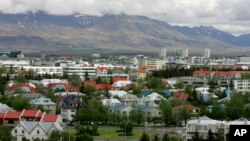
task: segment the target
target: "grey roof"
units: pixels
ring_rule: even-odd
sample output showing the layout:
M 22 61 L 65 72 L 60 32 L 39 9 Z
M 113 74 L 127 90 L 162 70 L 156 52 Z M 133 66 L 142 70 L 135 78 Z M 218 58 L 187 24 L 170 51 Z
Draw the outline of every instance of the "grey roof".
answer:
M 28 121 L 20 121 L 20 123 L 25 129 L 28 133 L 31 133 L 34 128 L 39 125 L 44 131 L 47 135 L 48 134 L 53 126 L 54 126 L 56 130 L 60 131 L 64 131 L 63 130 L 61 126 L 58 122 L 44 122 Z
M 10 110 L 11 110 L 13 109 L 8 106 L 8 105 L 0 103 L 0 111 L 1 113 L 5 113 L 9 111 Z
M 22 94 L 19 94 L 22 96 L 30 100 L 36 99 L 44 97 L 42 94 L 38 93 L 26 93 Z
M 130 107 L 128 105 L 120 104 L 116 104 L 112 106 L 111 105 L 110 109 L 116 111 L 121 111 L 127 108 L 128 107 Z

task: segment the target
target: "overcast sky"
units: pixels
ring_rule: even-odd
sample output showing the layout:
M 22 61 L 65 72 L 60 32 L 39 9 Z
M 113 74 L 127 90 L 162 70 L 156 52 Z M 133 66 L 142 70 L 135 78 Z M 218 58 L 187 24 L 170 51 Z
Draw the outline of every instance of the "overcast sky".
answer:
M 101 15 L 105 13 L 109 13 L 116 14 L 123 13 L 131 15 L 140 15 L 158 19 L 163 20 L 171 24 L 186 25 L 192 26 L 199 25 L 211 25 L 217 28 L 237 35 L 245 33 L 250 33 L 250 0 L 0 0 L 0 11 L 4 13 L 23 13 L 31 11 L 33 12 L 40 11 L 44 11 L 50 14 L 57 15 L 66 15 L 78 13 L 93 15 Z

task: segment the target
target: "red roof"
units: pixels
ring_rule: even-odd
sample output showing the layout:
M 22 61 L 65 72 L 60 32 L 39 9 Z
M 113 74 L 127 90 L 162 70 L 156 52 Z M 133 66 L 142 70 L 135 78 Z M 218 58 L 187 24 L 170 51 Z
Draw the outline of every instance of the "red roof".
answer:
M 38 110 L 28 110 L 24 109 L 22 116 L 22 118 L 36 118 L 38 114 L 40 111 Z
M 200 108 L 195 106 L 191 104 L 183 104 L 185 105 L 182 105 L 178 106 L 172 108 L 174 109 L 182 109 L 189 110 L 200 109 Z
M 58 115 L 52 114 L 48 115 L 45 115 L 42 120 L 42 121 L 47 122 L 56 122 L 57 118 L 58 120 Z
M 37 89 L 36 88 L 31 86 L 30 84 L 24 83 L 17 83 L 19 84 L 7 85 L 5 88 L 5 90 L 8 91 L 12 91 L 18 88 L 29 88 L 31 94 L 32 93 L 36 93 L 37 91 Z
M 48 88 L 52 88 L 58 85 L 63 85 L 66 90 L 69 91 L 78 91 L 79 89 L 74 86 L 70 84 L 62 83 L 49 83 L 47 86 Z
M 8 111 L 5 116 L 4 119 L 10 120 L 8 119 L 16 120 L 14 119 L 19 120 L 20 116 L 21 116 L 21 112 L 13 111 Z
M 109 69 L 106 67 L 98 67 L 97 69 L 102 72 L 107 71 Z
M 157 69 L 157 67 L 156 66 L 152 66 L 146 65 L 147 66 L 142 66 L 139 68 L 140 70 L 153 69 Z
M 118 81 L 120 81 L 129 80 L 125 77 L 116 77 L 112 78 L 112 80 L 113 84 L 114 83 Z
M 4 120 L 3 119 L 5 115 L 5 113 L 0 113 L 0 120 Z
M 146 73 L 146 70 L 140 69 L 136 71 L 138 72 L 136 73 Z
M 233 71 L 215 71 L 215 74 L 220 75 L 230 75 L 237 74 L 239 72 Z
M 175 93 L 174 96 L 176 99 L 181 100 L 187 100 L 189 96 L 189 95 L 183 92 L 179 93 Z
M 213 72 L 214 71 L 201 70 L 197 70 L 192 73 L 194 74 L 212 74 Z

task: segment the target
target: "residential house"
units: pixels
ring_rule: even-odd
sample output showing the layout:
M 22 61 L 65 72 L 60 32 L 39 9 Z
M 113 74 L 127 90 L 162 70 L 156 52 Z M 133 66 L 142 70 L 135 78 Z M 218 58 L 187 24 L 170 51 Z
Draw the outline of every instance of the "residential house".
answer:
M 44 98 L 45 96 L 39 93 L 22 93 L 24 94 L 19 94 L 20 96 L 26 98 L 30 101 L 35 99 Z
M 23 141 L 24 139 L 32 141 L 33 140 L 37 138 L 43 141 L 48 139 L 51 133 L 51 132 L 56 131 L 63 132 L 63 128 L 61 126 L 58 122 L 46 122 L 28 121 L 21 121 L 17 126 L 12 129 L 11 134 L 13 138 L 13 140 L 18 141 Z
M 199 135 L 202 139 L 207 139 L 208 135 L 209 128 L 213 133 L 215 133 L 219 131 L 217 130 L 224 129 L 224 123 L 223 121 L 219 121 L 211 119 L 205 116 L 202 117 L 198 117 L 197 119 L 192 119 L 188 121 L 186 125 L 186 129 L 185 140 L 188 141 L 192 141 L 192 137 L 197 131 Z
M 104 99 L 103 98 L 102 103 L 105 107 L 109 107 L 117 104 L 121 104 L 121 103 L 118 99 L 114 98 L 110 98 L 112 99 Z
M 144 113 L 147 118 L 160 117 L 162 116 L 162 112 L 158 106 L 153 106 L 146 105 L 139 107 L 143 113 Z
M 59 90 L 70 91 L 77 92 L 80 90 L 78 88 L 70 84 L 64 83 L 49 83 L 46 87 L 54 91 L 59 91 L 57 90 L 61 91 Z
M 67 80 L 55 79 L 42 79 L 41 82 L 44 87 L 51 83 L 63 83 L 67 84 L 69 82 Z
M 131 111 L 132 111 L 133 107 L 132 109 L 132 106 L 121 104 L 118 104 L 114 105 L 110 107 L 109 106 L 109 111 L 117 114 L 121 116 L 129 116 Z
M 173 97 L 179 100 L 185 100 L 186 101 L 188 99 L 189 95 L 183 92 L 176 92 L 178 93 L 174 93 Z
M 41 107 L 42 108 L 49 113 L 55 113 L 56 111 L 56 103 L 52 102 L 51 99 L 47 98 L 39 98 L 37 99 L 33 99 L 30 103 L 36 107 L 37 108 Z
M 152 101 L 160 101 L 165 99 L 163 96 L 155 92 L 151 93 L 150 95 L 146 96 L 148 98 Z
M 7 85 L 4 89 L 4 94 L 7 95 L 12 96 L 13 94 L 24 93 L 36 93 L 37 91 L 36 86 L 30 83 L 11 83 Z
M 118 96 L 118 97 L 122 97 L 128 94 L 126 91 L 120 90 L 109 90 L 109 95 L 110 93 L 111 97 Z
M 136 77 L 137 80 L 144 80 L 142 79 L 146 78 L 147 72 L 146 70 L 137 70 Z
M 65 96 L 61 98 L 60 103 L 61 110 L 61 114 L 63 121 L 73 121 L 76 115 L 76 111 L 77 113 L 78 108 L 83 107 L 84 107 L 85 104 L 82 100 L 82 99 L 74 95 L 65 95 Z
M 139 100 L 137 96 L 130 94 L 126 94 L 128 95 L 125 95 L 121 97 L 120 98 L 122 104 L 128 105 L 132 106 L 133 104 L 134 106 L 137 105 L 138 101 Z
M 179 112 L 185 110 L 195 115 L 197 115 L 200 111 L 202 109 L 191 104 L 184 104 L 182 105 L 178 105 L 180 106 L 173 107 L 173 113 Z
M 0 103 L 0 113 L 5 113 L 11 110 L 12 110 L 12 108 L 5 104 Z
M 123 80 L 121 81 L 117 81 L 112 84 L 112 86 L 118 89 L 120 89 L 128 85 L 131 85 L 133 83 L 131 81 L 127 80 Z

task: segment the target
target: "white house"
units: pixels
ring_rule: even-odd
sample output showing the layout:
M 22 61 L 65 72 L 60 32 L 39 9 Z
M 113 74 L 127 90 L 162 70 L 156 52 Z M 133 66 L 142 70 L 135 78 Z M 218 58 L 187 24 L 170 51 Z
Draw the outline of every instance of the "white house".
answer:
M 126 86 L 132 84 L 132 82 L 128 80 L 124 80 L 122 81 L 118 81 L 112 84 L 112 86 L 116 87 L 117 88 L 121 88 Z
M 186 125 L 186 134 L 185 136 L 187 141 L 191 141 L 192 139 L 192 137 L 196 131 L 197 131 L 202 138 L 205 139 L 207 138 L 209 129 L 214 133 L 218 131 L 220 129 L 224 129 L 224 127 L 225 123 L 223 121 L 219 121 L 211 119 L 205 116 L 201 117 L 199 117 L 196 119 L 189 120 Z
M 146 96 L 147 98 L 153 101 L 159 101 L 166 98 L 164 98 L 164 97 L 159 94 L 154 92 L 154 93 L 149 94 L 151 95 Z
M 16 127 L 12 129 L 11 133 L 14 140 L 17 141 L 23 141 L 23 139 L 26 139 L 31 141 L 37 138 L 43 141 L 48 139 L 51 132 L 56 130 L 62 132 L 63 132 L 63 128 L 61 126 L 58 122 L 45 122 L 27 121 L 20 121 L 20 122 Z
M 122 97 L 128 94 L 126 91 L 120 90 L 110 90 L 109 92 L 112 97 L 116 96 L 121 97 Z
M 247 79 L 239 78 L 237 79 L 233 79 L 234 89 L 241 92 L 249 92 L 250 90 L 250 79 Z
M 102 102 L 104 106 L 108 107 L 112 106 L 116 104 L 120 104 L 121 103 L 118 99 L 112 98 L 110 99 L 103 99 Z
M 56 103 L 52 102 L 51 99 L 42 97 L 41 98 L 35 99 L 30 102 L 31 104 L 37 107 L 41 107 L 49 113 L 55 113 L 56 109 Z

